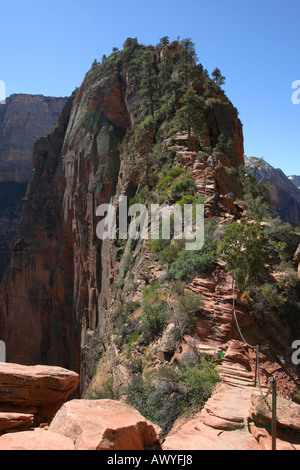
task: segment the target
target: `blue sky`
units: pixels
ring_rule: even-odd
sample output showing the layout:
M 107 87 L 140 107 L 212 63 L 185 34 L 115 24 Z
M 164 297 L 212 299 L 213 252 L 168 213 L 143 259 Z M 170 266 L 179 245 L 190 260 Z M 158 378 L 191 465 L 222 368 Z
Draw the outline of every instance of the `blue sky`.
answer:
M 272 165 L 281 168 L 287 175 L 300 173 L 300 105 L 292 104 L 292 83 L 300 78 L 299 45 L 300 0 L 294 0 L 196 0 L 124 1 L 80 0 L 6 0 L 1 2 L 0 55 L 0 80 L 5 81 L 7 96 L 14 93 L 44 94 L 50 96 L 68 96 L 80 84 L 95 58 L 100 60 L 103 54 L 110 55 L 113 46 L 121 49 L 126 37 L 137 37 L 138 41 L 146 45 L 158 43 L 161 37 L 169 36 L 171 41 L 178 38 L 191 38 L 195 44 L 199 62 L 211 73 L 215 67 L 219 67 L 226 78 L 224 89 L 229 98 L 239 111 L 243 125 L 245 152 L 247 156 L 262 157 Z

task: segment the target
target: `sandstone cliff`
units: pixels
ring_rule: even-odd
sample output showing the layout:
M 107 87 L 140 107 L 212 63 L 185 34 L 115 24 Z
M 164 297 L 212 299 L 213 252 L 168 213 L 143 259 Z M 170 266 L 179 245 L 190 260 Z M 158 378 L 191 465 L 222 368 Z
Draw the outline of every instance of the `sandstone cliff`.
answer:
M 55 98 L 36 95 L 16 94 L 7 98 L 6 103 L 0 106 L 0 283 L 10 260 L 23 205 L 23 200 L 32 169 L 32 157 L 33 145 L 37 138 L 48 134 L 56 123 L 66 98 Z
M 300 220 L 300 191 L 289 177 L 286 176 L 280 169 L 276 169 L 266 162 L 260 164 L 260 160 L 254 157 L 246 157 L 245 160 L 246 165 L 252 169 L 255 173 L 258 180 L 261 184 L 268 184 L 270 187 L 270 195 L 272 202 L 273 200 L 275 210 L 282 220 L 295 226 L 299 224 Z
M 49 133 L 56 123 L 65 101 L 65 98 L 46 97 L 39 95 L 14 94 L 6 99 L 6 104 L 0 105 L 0 182 L 6 182 L 10 181 L 27 183 L 31 174 L 32 166 L 32 151 L 34 142 L 39 138 Z

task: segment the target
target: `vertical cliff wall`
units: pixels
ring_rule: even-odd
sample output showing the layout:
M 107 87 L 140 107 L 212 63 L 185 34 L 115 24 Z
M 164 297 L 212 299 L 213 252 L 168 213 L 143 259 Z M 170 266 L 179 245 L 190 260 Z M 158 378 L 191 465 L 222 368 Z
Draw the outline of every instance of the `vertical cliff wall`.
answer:
M 36 95 L 17 94 L 6 98 L 6 104 L 0 105 L 0 283 L 11 258 L 13 245 L 15 241 L 18 224 L 20 220 L 26 188 L 32 171 L 32 156 L 33 146 L 37 138 L 48 134 L 56 123 L 66 98 L 55 98 Z
M 41 95 L 15 94 L 6 99 L 6 104 L 0 105 L 0 182 L 6 182 L 10 181 L 27 183 L 31 174 L 32 166 L 32 151 L 34 143 L 38 138 L 48 134 L 56 123 L 65 102 L 65 98 L 45 97 Z

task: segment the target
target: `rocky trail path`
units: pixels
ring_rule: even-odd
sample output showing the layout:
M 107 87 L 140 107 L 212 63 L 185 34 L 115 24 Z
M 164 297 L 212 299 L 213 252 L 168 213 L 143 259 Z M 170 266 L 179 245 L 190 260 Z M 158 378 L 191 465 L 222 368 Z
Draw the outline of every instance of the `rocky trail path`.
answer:
M 177 136 L 176 145 L 177 149 L 176 152 L 184 168 L 190 168 L 191 174 L 195 181 L 195 187 L 198 194 L 204 197 L 209 197 L 214 195 L 216 190 L 216 184 L 214 176 L 212 173 L 212 169 L 213 168 L 209 169 L 207 163 L 199 161 L 196 157 L 196 152 L 187 150 L 188 141 L 187 139 L 187 135 L 184 134 Z
M 179 426 L 172 431 L 164 442 L 163 447 L 166 450 L 173 450 L 183 448 L 187 450 L 260 450 L 261 447 L 248 428 L 248 421 L 251 405 L 251 398 L 253 393 L 258 390 L 254 386 L 254 374 L 241 364 L 237 364 L 230 360 L 225 359 L 219 367 L 220 379 L 221 379 L 214 392 L 201 411 L 189 422 Z M 218 350 L 212 345 L 210 352 L 215 348 L 216 355 Z M 204 349 L 207 350 L 207 343 Z
M 220 381 L 213 393 L 200 412 L 187 422 L 178 422 L 167 437 L 162 446 L 164 450 L 272 450 L 272 437 L 266 429 L 266 424 L 259 423 L 262 416 L 270 415 L 271 405 L 271 394 L 266 402 L 260 396 L 259 386 L 255 384 L 255 373 L 253 368 L 236 360 L 242 348 L 241 341 L 232 340 L 224 359 L 217 367 L 220 375 Z M 276 450 L 300 450 L 299 425 L 300 407 L 277 397 L 277 429 Z M 217 357 L 222 350 L 224 345 L 210 344 L 206 339 L 202 344 L 198 344 L 199 351 Z M 261 389 L 264 396 L 270 387 L 262 384 Z M 261 413 L 260 418 L 256 420 L 257 416 Z M 289 428 L 289 435 L 285 432 Z M 295 407 L 291 411 L 291 406 Z
M 249 349 L 241 339 L 227 339 L 238 333 L 235 329 L 232 311 L 232 281 L 229 276 L 221 273 L 217 279 L 206 279 L 198 278 L 193 281 L 189 287 L 193 292 L 202 292 L 202 313 L 195 321 L 194 330 L 196 337 L 185 337 L 180 355 L 184 355 L 190 347 L 196 347 L 199 353 L 208 354 L 215 358 L 220 358 L 218 366 L 220 381 L 213 393 L 201 411 L 196 414 L 191 420 L 183 422 L 177 422 L 163 443 L 163 450 L 267 450 L 271 449 L 272 438 L 266 429 L 257 424 L 253 419 L 254 407 L 253 402 L 259 401 L 260 395 L 259 387 L 255 385 L 256 356 L 254 351 Z M 283 450 L 300 449 L 298 441 L 291 445 L 291 440 L 277 439 L 277 448 Z M 285 427 L 291 426 L 296 429 L 295 425 L 284 409 L 279 418 Z M 250 323 L 246 319 L 246 314 L 242 307 L 238 306 L 235 310 L 244 327 Z M 265 395 L 269 387 L 266 376 L 260 371 L 262 391 Z

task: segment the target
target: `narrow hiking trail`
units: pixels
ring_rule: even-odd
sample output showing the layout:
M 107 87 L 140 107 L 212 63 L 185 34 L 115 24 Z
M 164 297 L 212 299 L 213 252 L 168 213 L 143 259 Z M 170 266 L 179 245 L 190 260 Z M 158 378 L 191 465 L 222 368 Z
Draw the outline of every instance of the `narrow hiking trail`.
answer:
M 174 450 L 178 449 L 195 450 L 260 450 L 261 447 L 251 433 L 248 426 L 248 419 L 250 415 L 251 401 L 251 395 L 259 389 L 254 387 L 254 382 L 255 378 L 253 373 L 249 371 L 247 367 L 229 360 L 224 359 L 218 368 L 220 373 L 220 382 L 202 410 L 190 421 L 173 429 L 166 439 L 163 445 L 163 450 Z M 212 346 L 209 351 L 212 352 L 215 348 L 215 354 L 218 354 L 219 349 Z M 207 342 L 203 351 L 207 350 Z
M 259 353 L 241 337 L 241 332 L 235 323 L 235 314 L 243 328 L 252 326 L 253 320 L 242 305 L 235 307 L 236 295 L 232 289 L 233 278 L 221 270 L 209 278 L 196 278 L 188 287 L 191 291 L 200 293 L 202 297 L 201 313 L 195 320 L 193 328 L 193 337 L 185 335 L 181 350 L 173 360 L 180 359 L 189 349 L 196 348 L 198 352 L 220 358 L 218 368 L 221 380 L 203 408 L 189 421 L 177 421 L 161 447 L 165 450 L 264 450 L 271 449 L 271 437 L 264 428 L 257 428 L 251 418 L 252 396 L 266 394 L 269 389 L 267 378 L 260 374 L 260 387 L 257 383 L 256 372 Z M 187 135 L 176 136 L 177 153 L 184 168 L 188 168 L 194 180 L 197 193 L 205 198 L 206 211 L 209 217 L 216 214 L 228 219 L 233 216 L 236 209 L 227 194 L 219 192 L 220 187 L 216 177 L 216 171 L 205 162 L 197 158 L 197 153 L 187 149 Z M 290 443 L 277 439 L 277 449 L 290 450 L 294 448 Z
M 166 438 L 163 446 L 163 450 L 271 450 L 272 439 L 266 429 L 257 426 L 252 419 L 253 403 L 253 397 L 266 394 L 270 387 L 267 376 L 260 371 L 260 385 L 255 385 L 257 361 L 256 351 L 241 339 L 235 321 L 233 313 L 233 302 L 232 277 L 221 271 L 213 277 L 195 279 L 188 287 L 195 292 L 201 292 L 203 301 L 200 314 L 194 325 L 194 336 L 185 336 L 178 359 L 191 348 L 196 348 L 199 353 L 207 354 L 219 359 L 217 368 L 219 372 L 220 380 L 213 393 L 202 409 L 188 421 L 178 421 Z M 242 306 L 238 305 L 234 310 L 243 327 L 247 326 L 251 328 L 251 320 Z M 300 445 L 293 445 L 286 441 L 277 438 L 277 449 L 282 450 L 300 450 Z

